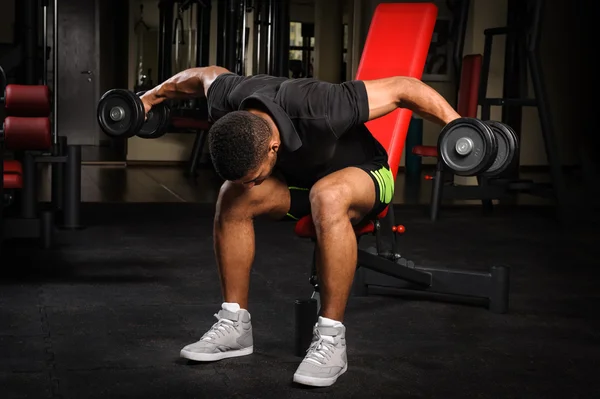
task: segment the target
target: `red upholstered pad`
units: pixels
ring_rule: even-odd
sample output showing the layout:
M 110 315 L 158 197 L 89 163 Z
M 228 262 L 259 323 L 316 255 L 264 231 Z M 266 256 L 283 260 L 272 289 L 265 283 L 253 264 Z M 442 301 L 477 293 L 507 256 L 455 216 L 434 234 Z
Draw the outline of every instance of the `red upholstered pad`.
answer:
M 42 117 L 49 116 L 51 109 L 50 92 L 47 86 L 39 85 L 11 85 L 6 86 L 5 93 L 5 104 L 7 115 L 14 116 Z
M 413 154 L 425 157 L 438 157 L 438 150 L 436 146 L 417 145 L 411 149 Z
M 300 237 L 307 238 L 316 238 L 316 232 L 312 217 L 309 215 L 302 218 L 296 223 L 295 228 L 295 234 Z M 355 234 L 358 236 L 374 232 L 374 226 L 373 222 L 369 221 L 362 224 L 354 227 Z
M 437 7 L 431 3 L 382 3 L 377 6 L 371 23 L 358 69 L 357 79 L 368 80 L 396 76 L 406 76 L 418 78 L 422 76 L 437 16 Z M 388 115 L 368 122 L 367 126 L 376 139 L 387 149 L 389 157 L 389 164 L 395 179 L 403 150 L 412 112 L 406 109 L 398 109 Z
M 50 121 L 48 117 L 31 118 L 10 116 L 6 118 L 4 123 L 5 141 L 6 148 L 10 150 L 45 150 L 50 148 L 52 144 L 51 128 Z
M 18 189 L 22 188 L 22 176 L 18 174 L 12 173 L 4 173 L 3 176 L 3 187 L 6 189 Z
M 205 120 L 200 120 L 192 118 L 180 117 L 171 117 L 171 125 L 176 128 L 186 129 L 207 130 L 210 128 L 210 123 Z
M 22 166 L 20 162 L 15 160 L 4 160 L 3 163 L 3 167 L 4 173 L 22 174 Z

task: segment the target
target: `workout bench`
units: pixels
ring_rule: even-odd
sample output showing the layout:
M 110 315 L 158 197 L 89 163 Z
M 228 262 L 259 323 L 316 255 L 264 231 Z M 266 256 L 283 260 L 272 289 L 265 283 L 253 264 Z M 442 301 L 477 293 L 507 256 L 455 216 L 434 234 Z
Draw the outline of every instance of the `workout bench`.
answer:
M 508 311 L 509 269 L 504 266 L 492 266 L 488 272 L 479 272 L 421 267 L 400 255 L 396 234 L 404 234 L 404 227 L 395 225 L 393 207 L 389 206 L 375 219 L 354 227 L 358 242 L 365 234 L 373 234 L 376 239 L 376 247 L 359 251 L 353 290 L 355 296 L 368 295 L 370 288 L 383 288 L 390 292 L 430 297 L 444 296 L 448 299 L 457 299 L 481 301 L 493 312 L 502 313 Z M 409 76 L 421 79 L 437 16 L 437 7 L 430 3 L 382 3 L 376 8 L 367 37 L 358 70 L 357 79 L 366 80 L 395 76 Z M 412 113 L 406 109 L 398 109 L 384 117 L 368 122 L 367 126 L 376 139 L 387 149 L 391 171 L 396 177 Z M 313 256 L 310 282 L 315 290 L 310 300 L 296 300 L 296 355 L 303 356 L 311 341 L 313 328 L 320 308 L 317 271 Z M 316 241 L 315 227 L 310 215 L 299 220 L 295 226 L 295 234 Z

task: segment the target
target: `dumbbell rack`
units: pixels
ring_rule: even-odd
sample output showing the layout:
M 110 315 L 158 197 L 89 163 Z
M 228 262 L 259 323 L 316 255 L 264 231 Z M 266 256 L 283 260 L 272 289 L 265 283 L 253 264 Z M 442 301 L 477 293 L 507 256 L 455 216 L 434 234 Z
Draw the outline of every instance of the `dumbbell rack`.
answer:
M 544 82 L 544 77 L 539 52 L 540 33 L 544 2 L 540 0 L 530 0 L 519 5 L 529 14 L 521 17 L 525 21 L 531 21 L 523 26 L 519 30 L 514 27 L 503 27 L 484 30 L 485 37 L 484 52 L 479 98 L 479 103 L 481 107 L 481 119 L 490 120 L 492 106 L 509 107 L 537 107 L 550 171 L 552 184 L 536 183 L 532 181 L 507 178 L 503 179 L 480 179 L 480 184 L 486 194 L 495 194 L 484 197 L 484 208 L 492 208 L 491 198 L 502 198 L 508 195 L 520 192 L 542 197 L 553 198 L 556 203 L 559 219 L 564 221 L 566 202 L 566 186 L 561 163 Z M 507 54 L 525 54 L 532 81 L 535 97 L 491 98 L 487 97 L 487 89 L 492 53 L 493 39 L 497 36 L 507 36 Z M 506 94 L 509 71 L 506 69 L 504 82 Z M 512 61 L 507 59 L 506 65 Z M 508 120 L 502 121 L 511 124 Z
M 58 137 L 50 126 L 50 94 L 46 86 L 6 85 L 6 76 L 0 67 L 2 101 L 6 115 L 3 121 L 0 136 L 0 175 L 3 179 L 0 183 L 0 240 L 11 238 L 39 238 L 44 249 L 52 246 L 55 227 L 59 226 L 65 229 L 80 229 L 81 179 L 81 146 L 67 145 L 66 137 Z M 17 200 L 5 209 L 4 167 L 5 150 L 11 151 L 15 159 L 21 166 L 21 185 L 11 190 Z M 52 195 L 50 207 L 41 207 L 38 198 L 38 187 L 40 183 L 37 177 L 37 164 L 50 164 L 52 171 Z

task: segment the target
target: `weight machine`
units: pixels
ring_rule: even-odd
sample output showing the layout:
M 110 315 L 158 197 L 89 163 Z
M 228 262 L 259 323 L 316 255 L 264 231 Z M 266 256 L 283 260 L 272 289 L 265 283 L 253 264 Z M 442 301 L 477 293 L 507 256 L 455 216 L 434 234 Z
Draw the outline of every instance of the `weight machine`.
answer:
M 554 199 L 557 209 L 558 219 L 564 221 L 566 217 L 566 186 L 544 83 L 544 76 L 539 53 L 539 44 L 544 2 L 540 0 L 529 0 L 519 1 L 509 0 L 508 5 L 508 13 L 507 26 L 484 30 L 485 41 L 477 101 L 481 108 L 481 119 L 488 121 L 491 116 L 491 107 L 496 106 L 502 107 L 502 122 L 512 127 L 519 142 L 521 137 L 522 107 L 537 107 L 547 156 L 550 169 L 551 183 L 540 183 L 519 178 L 519 154 L 514 155 L 515 160 L 502 174 L 495 176 L 476 175 L 478 180 L 478 186 L 444 184 L 444 173 L 449 170 L 444 168 L 443 162 L 438 161 L 435 177 L 426 177 L 434 181 L 431 203 L 431 220 L 436 221 L 442 199 L 481 199 L 485 212 L 492 212 L 492 199 L 511 199 L 517 194 L 521 193 Z M 487 89 L 494 37 L 505 36 L 506 40 L 503 94 L 501 98 L 488 98 Z M 467 17 L 468 0 L 458 0 L 454 6 L 460 16 L 460 23 L 466 25 Z M 413 148 L 413 153 L 418 155 L 440 157 L 434 146 L 418 146 Z M 527 88 L 528 72 L 534 91 L 534 97 L 529 97 Z M 464 43 L 464 35 L 460 35 L 461 28 L 457 26 L 459 39 L 457 47 L 461 48 Z M 455 48 L 454 57 L 458 57 L 459 51 Z
M 49 1 L 42 1 L 43 25 L 42 33 L 44 49 L 42 56 L 30 48 L 25 52 L 28 56 L 24 58 L 21 73 L 16 74 L 17 85 L 11 83 L 0 65 L 0 94 L 4 115 L 0 136 L 0 213 L 0 238 L 40 238 L 43 248 L 49 248 L 52 244 L 52 238 L 55 227 L 72 230 L 81 228 L 80 219 L 81 187 L 81 146 L 68 145 L 66 137 L 57 134 L 58 87 L 57 73 L 59 57 L 57 28 L 58 24 L 58 0 L 54 0 L 52 29 L 53 35 L 52 57 L 53 69 L 52 85 L 48 87 L 48 37 Z M 26 27 L 24 41 L 27 46 L 37 48 L 38 33 L 37 20 L 39 13 L 37 1 L 26 0 L 19 4 L 23 8 L 17 14 L 25 19 L 19 23 Z M 42 206 L 38 199 L 38 164 L 46 164 L 51 166 L 51 200 L 49 206 Z M 31 12 L 35 17 L 35 23 L 31 23 Z M 10 187 L 4 187 L 5 181 L 10 183 Z M 3 170 L 6 165 L 10 170 Z
M 249 73 L 247 59 L 252 56 L 251 72 L 255 74 L 262 73 L 278 76 L 289 76 L 289 0 L 222 0 L 217 3 L 216 65 L 222 66 L 237 74 L 244 75 Z M 159 9 L 158 70 L 157 83 L 163 82 L 183 68 L 209 65 L 210 30 L 212 2 L 207 0 L 161 0 L 158 5 Z M 195 134 L 195 139 L 189 161 L 187 175 L 195 175 L 205 142 L 206 131 L 209 127 L 207 107 L 204 99 L 196 99 L 191 101 L 181 101 L 171 104 L 171 121 L 168 131 L 173 132 Z M 179 46 L 189 46 L 188 54 L 193 56 L 188 60 L 188 64 L 174 68 L 174 59 Z M 184 35 L 184 23 L 188 17 L 192 27 L 192 13 L 195 13 L 195 34 Z M 253 54 L 249 54 L 249 42 L 253 39 Z M 140 91 L 148 88 L 136 87 L 134 91 Z M 250 29 L 249 22 L 253 23 L 254 29 Z

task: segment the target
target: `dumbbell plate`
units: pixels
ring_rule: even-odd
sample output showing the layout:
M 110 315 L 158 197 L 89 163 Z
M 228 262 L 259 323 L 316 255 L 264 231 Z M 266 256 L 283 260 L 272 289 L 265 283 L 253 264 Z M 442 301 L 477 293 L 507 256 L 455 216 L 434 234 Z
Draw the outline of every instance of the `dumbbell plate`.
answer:
M 443 128 L 438 140 L 438 151 L 445 165 L 457 175 L 466 176 L 471 176 L 478 175 L 485 171 L 491 166 L 495 159 L 497 154 L 498 146 L 495 136 L 491 128 L 482 121 L 474 118 L 460 118 L 451 122 Z
M 489 177 L 501 175 L 513 162 L 518 151 L 518 139 L 513 129 L 503 123 L 496 121 L 485 121 L 490 126 L 496 137 L 496 141 L 498 142 L 498 151 L 493 164 L 482 174 Z
M 107 135 L 113 138 L 129 138 L 134 136 L 144 123 L 144 110 L 142 102 L 137 95 L 130 91 L 121 89 L 113 89 L 106 92 L 99 101 L 97 111 L 97 116 L 100 127 Z
M 155 139 L 161 137 L 166 133 L 170 117 L 170 108 L 163 103 L 151 107 L 153 108 L 148 112 L 147 117 L 139 132 L 135 136 L 145 139 Z M 141 96 L 146 92 L 140 92 L 136 95 Z

